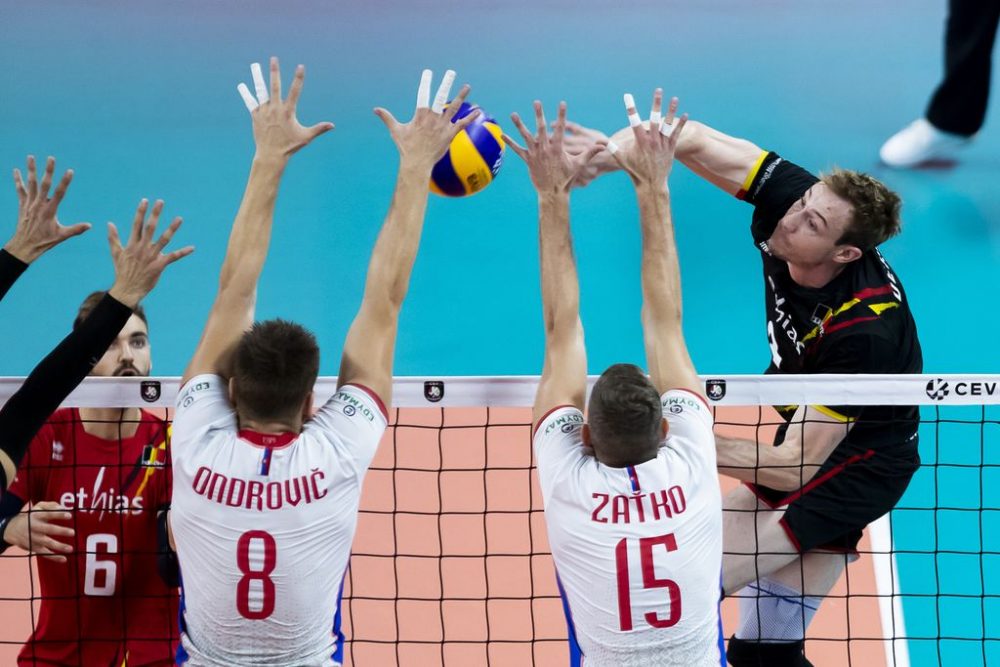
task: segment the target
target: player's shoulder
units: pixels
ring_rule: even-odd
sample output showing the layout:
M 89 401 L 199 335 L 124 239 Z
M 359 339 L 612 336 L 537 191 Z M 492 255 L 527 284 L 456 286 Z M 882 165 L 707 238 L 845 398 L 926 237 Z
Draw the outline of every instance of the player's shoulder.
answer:
M 78 408 L 60 408 L 51 414 L 43 427 L 35 436 L 36 440 L 50 440 L 54 438 L 65 437 L 72 437 L 78 432 L 83 432 L 83 424 L 79 416 Z
M 533 438 L 542 439 L 559 435 L 570 435 L 582 428 L 585 420 L 582 411 L 578 408 L 569 404 L 554 406 L 542 415 L 534 425 Z

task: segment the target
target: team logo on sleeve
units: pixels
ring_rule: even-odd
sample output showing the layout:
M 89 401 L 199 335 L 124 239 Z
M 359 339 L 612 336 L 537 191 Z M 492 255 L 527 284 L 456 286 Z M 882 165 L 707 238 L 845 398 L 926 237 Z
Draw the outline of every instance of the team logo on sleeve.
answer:
M 161 385 L 160 381 L 154 380 L 143 380 L 140 385 L 140 395 L 143 400 L 150 403 L 156 402 L 161 397 Z
M 717 401 L 722 399 L 726 394 L 726 381 L 721 379 L 710 379 L 706 381 L 706 395 L 712 400 Z
M 440 401 L 443 399 L 445 391 L 445 386 L 443 381 L 424 381 L 424 396 L 427 401 L 435 403 Z

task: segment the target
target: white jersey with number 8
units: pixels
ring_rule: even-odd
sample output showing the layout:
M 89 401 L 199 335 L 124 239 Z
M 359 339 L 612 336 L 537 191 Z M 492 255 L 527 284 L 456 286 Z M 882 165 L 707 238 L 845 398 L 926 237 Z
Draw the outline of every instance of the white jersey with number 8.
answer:
M 725 665 L 719 611 L 722 546 L 721 494 L 717 476 L 713 418 L 703 398 L 685 390 L 671 390 L 662 396 L 663 415 L 668 420 L 669 432 L 655 459 L 622 469 L 605 466 L 584 451 L 581 435 L 584 418 L 580 410 L 567 406 L 550 411 L 536 426 L 534 444 L 549 539 L 569 625 L 572 665 L 628 667 L 663 666 L 704 667 Z
M 180 563 L 183 588 L 181 641 L 177 663 L 192 666 L 287 666 L 340 665 L 343 660 L 343 636 L 340 631 L 340 595 L 356 526 L 362 482 L 386 426 L 385 408 L 373 393 L 357 385 L 344 385 L 304 426 L 301 433 L 272 435 L 240 430 L 222 377 L 203 374 L 190 380 L 179 393 L 173 427 L 173 486 L 171 524 Z

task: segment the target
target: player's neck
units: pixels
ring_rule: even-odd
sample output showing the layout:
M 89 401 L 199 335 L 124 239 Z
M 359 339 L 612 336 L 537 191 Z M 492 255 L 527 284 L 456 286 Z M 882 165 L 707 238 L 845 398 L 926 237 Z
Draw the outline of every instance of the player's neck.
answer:
M 302 420 L 290 421 L 260 421 L 240 417 L 239 422 L 240 430 L 249 430 L 259 433 L 273 435 L 285 433 L 300 433 L 302 428 Z
M 107 440 L 115 441 L 134 436 L 138 429 L 139 423 L 142 417 L 140 409 L 136 408 L 80 408 L 79 413 L 85 432 L 92 436 Z
M 847 264 L 835 263 L 826 263 L 814 265 L 800 265 L 787 262 L 790 277 L 798 285 L 809 288 L 820 288 L 824 287 L 836 278 L 845 268 Z

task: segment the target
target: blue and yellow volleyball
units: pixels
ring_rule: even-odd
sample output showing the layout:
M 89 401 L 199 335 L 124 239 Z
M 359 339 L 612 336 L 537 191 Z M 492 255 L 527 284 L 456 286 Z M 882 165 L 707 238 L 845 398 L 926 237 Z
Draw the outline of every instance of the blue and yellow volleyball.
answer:
M 453 118 L 453 123 L 479 109 L 481 115 L 454 138 L 448 150 L 433 168 L 430 185 L 431 192 L 441 195 L 455 197 L 471 195 L 487 187 L 496 177 L 502 163 L 505 146 L 502 136 L 502 131 L 496 121 L 477 106 L 464 102 Z

